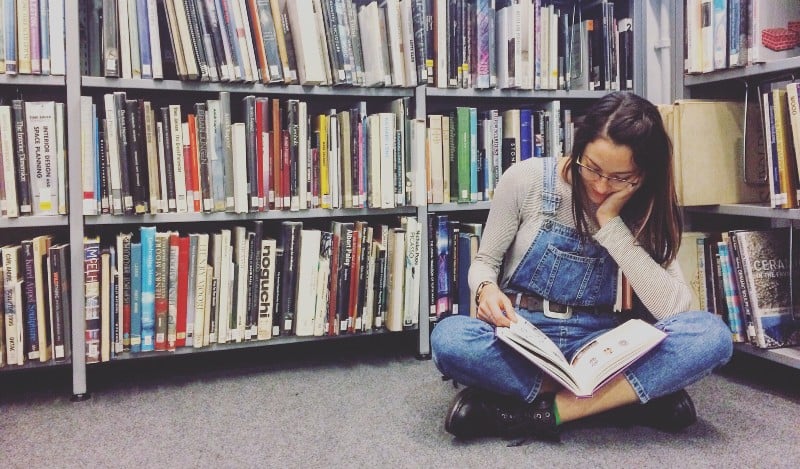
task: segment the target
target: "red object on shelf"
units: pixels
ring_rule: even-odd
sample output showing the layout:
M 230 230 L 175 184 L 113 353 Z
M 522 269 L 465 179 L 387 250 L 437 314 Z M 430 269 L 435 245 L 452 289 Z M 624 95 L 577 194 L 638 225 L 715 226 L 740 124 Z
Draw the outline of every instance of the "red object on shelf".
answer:
M 770 28 L 762 30 L 761 35 L 762 42 L 764 46 L 774 51 L 781 51 L 794 48 L 798 43 L 798 34 L 794 31 L 784 28 Z

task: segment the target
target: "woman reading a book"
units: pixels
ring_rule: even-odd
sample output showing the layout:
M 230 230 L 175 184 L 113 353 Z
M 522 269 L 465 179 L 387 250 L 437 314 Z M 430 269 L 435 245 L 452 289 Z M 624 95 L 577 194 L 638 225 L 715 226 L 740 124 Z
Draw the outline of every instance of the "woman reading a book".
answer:
M 674 186 L 670 141 L 655 105 L 632 93 L 613 92 L 594 103 L 576 129 L 572 154 L 563 158 L 532 158 L 513 165 L 503 175 L 496 189 L 478 253 L 469 270 L 469 286 L 476 292 L 477 318 L 456 315 L 442 320 L 431 333 L 433 362 L 445 376 L 467 386 L 454 398 L 444 422 L 447 431 L 459 437 L 497 436 L 557 439 L 560 424 L 616 408 L 631 408 L 641 424 L 678 432 L 696 421 L 694 405 L 684 389 L 727 362 L 732 354 L 731 332 L 717 316 L 703 311 L 690 311 L 691 292 L 676 261 L 681 235 L 682 223 Z M 589 398 L 578 398 L 495 336 L 495 328 L 518 322 L 518 316 L 528 320 L 556 343 L 568 360 L 584 344 L 632 317 L 643 318 L 668 335 L 662 342 L 600 388 Z M 631 311 L 615 312 L 619 273 L 627 279 L 636 297 Z

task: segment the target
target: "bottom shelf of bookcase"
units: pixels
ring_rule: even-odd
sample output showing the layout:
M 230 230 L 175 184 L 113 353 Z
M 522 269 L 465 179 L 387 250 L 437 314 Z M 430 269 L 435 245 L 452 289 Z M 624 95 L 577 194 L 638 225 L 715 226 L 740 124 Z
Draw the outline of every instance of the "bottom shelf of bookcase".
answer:
M 795 368 L 800 370 L 800 348 L 792 348 L 760 349 L 748 343 L 735 343 L 734 346 L 735 351 L 759 357 Z
M 25 370 L 47 368 L 56 367 L 71 366 L 71 360 L 66 360 L 41 362 L 37 360 L 28 360 L 22 365 L 12 365 L 6 364 L 0 367 L 0 373 L 11 372 L 18 370 Z
M 179 348 L 174 351 L 161 351 L 143 352 L 135 353 L 125 352 L 112 357 L 111 361 L 170 356 L 222 351 L 252 348 L 256 348 L 286 344 L 317 342 L 352 339 L 360 337 L 371 337 L 383 335 L 387 335 L 402 334 L 418 330 L 418 326 L 400 331 L 388 331 L 384 330 L 332 336 L 282 336 L 276 337 L 266 340 L 259 340 L 236 343 L 215 344 L 200 348 L 186 347 Z

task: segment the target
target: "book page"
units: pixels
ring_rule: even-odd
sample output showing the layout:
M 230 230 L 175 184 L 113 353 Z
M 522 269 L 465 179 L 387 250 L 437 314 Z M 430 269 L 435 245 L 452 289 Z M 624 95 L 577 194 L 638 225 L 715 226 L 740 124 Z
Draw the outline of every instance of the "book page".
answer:
M 599 336 L 594 340 L 586 344 L 577 351 L 571 362 L 574 371 L 574 375 L 580 377 L 579 381 L 585 383 L 592 383 L 593 387 L 597 386 L 645 353 L 665 338 L 666 334 L 640 319 L 632 319 L 617 327 Z
M 516 323 L 512 323 L 508 329 L 507 334 L 510 338 L 534 353 L 554 363 L 563 368 L 569 367 L 568 361 L 556 344 L 540 330 L 522 317 L 517 316 L 518 320 Z M 498 334 L 500 330 L 505 328 L 498 328 Z

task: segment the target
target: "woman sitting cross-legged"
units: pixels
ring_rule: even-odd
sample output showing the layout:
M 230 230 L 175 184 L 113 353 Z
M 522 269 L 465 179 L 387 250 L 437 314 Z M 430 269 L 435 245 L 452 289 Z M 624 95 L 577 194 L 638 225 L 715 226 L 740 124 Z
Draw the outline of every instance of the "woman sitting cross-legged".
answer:
M 676 261 L 682 226 L 673 179 L 671 145 L 659 113 L 652 103 L 632 93 L 615 92 L 595 101 L 576 130 L 572 154 L 563 158 L 532 158 L 511 166 L 503 175 L 495 191 L 479 251 L 469 270 L 469 284 L 476 292 L 477 318 L 454 316 L 443 319 L 433 330 L 431 338 L 433 361 L 443 374 L 467 386 L 456 395 L 445 418 L 445 430 L 458 437 L 492 436 L 558 438 L 558 425 L 619 407 L 634 406 L 639 422 L 669 431 L 678 431 L 696 422 L 694 403 L 684 389 L 727 362 L 732 354 L 731 332 L 717 316 L 704 311 L 690 311 L 691 292 Z M 569 359 L 580 346 L 633 316 L 646 319 L 668 335 L 662 342 L 587 398 L 576 397 L 495 336 L 495 327 L 508 326 L 521 315 L 550 337 Z M 638 300 L 633 313 L 614 313 L 618 271 L 624 272 Z

